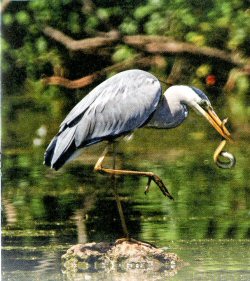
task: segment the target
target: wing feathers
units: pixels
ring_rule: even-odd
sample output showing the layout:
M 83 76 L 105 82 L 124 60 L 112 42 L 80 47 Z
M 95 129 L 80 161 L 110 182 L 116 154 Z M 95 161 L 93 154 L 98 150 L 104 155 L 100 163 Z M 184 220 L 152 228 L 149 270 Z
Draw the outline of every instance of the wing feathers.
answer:
M 45 159 L 45 164 L 51 162 L 51 166 L 54 167 L 56 163 L 64 163 L 69 157 L 69 151 L 72 153 L 78 148 L 90 145 L 100 141 L 122 135 L 142 126 L 148 119 L 156 109 L 161 96 L 161 87 L 159 81 L 152 75 L 146 72 L 139 70 L 130 70 L 118 74 L 105 81 L 95 88 L 74 107 L 61 124 L 59 134 L 47 149 L 47 162 Z
M 71 155 L 69 151 L 73 153 L 74 152 L 76 148 L 74 144 L 74 138 L 76 127 L 77 126 L 75 126 L 70 128 L 70 127 L 66 128 L 63 132 L 59 133 L 56 137 L 54 137 L 47 149 L 45 153 L 45 161 L 44 163 L 52 168 L 59 169 L 68 159 Z

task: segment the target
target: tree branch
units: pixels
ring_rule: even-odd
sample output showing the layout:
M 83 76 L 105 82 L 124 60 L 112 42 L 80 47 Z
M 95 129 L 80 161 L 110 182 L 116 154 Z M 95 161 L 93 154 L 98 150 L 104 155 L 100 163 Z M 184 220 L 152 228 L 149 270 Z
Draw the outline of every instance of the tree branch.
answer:
M 152 54 L 156 54 L 160 53 L 161 54 L 165 53 L 176 54 L 180 53 L 185 54 L 190 54 L 199 56 L 199 55 L 213 58 L 222 60 L 238 66 L 242 66 L 246 64 L 247 59 L 243 59 L 240 55 L 230 53 L 216 48 L 209 47 L 203 46 L 205 47 L 200 47 L 190 43 L 176 41 L 171 38 L 160 36 L 134 35 L 136 36 L 125 36 L 123 39 L 124 43 L 128 45 L 141 48 L 145 51 Z
M 11 1 L 12 0 L 3 0 L 0 4 L 0 13 L 3 13 L 7 8 Z
M 56 29 L 49 26 L 46 26 L 43 31 L 44 34 L 54 40 L 62 44 L 68 49 L 74 51 L 83 51 L 89 53 L 89 52 L 93 53 L 96 49 L 103 47 L 111 46 L 119 40 L 119 35 L 116 31 L 112 31 L 105 34 L 105 36 L 99 36 L 94 38 L 90 38 L 79 40 L 75 40 L 70 37 L 66 35 L 62 32 Z
M 82 51 L 86 53 L 93 53 L 97 51 L 105 50 L 106 47 L 113 46 L 119 42 L 122 42 L 127 45 L 151 54 L 189 54 L 197 56 L 204 56 L 224 61 L 232 64 L 240 68 L 236 73 L 245 73 L 249 74 L 250 64 L 248 58 L 244 58 L 239 55 L 227 52 L 216 48 L 208 47 L 199 47 L 193 44 L 184 42 L 179 42 L 167 37 L 161 36 L 135 35 L 131 36 L 125 36 L 121 38 L 119 32 L 115 31 L 111 31 L 107 33 L 101 33 L 96 37 L 79 40 L 75 40 L 56 29 L 49 26 L 46 26 L 43 31 L 45 35 L 65 46 L 68 50 L 75 51 Z M 137 56 L 137 58 L 113 65 L 105 68 L 92 74 L 76 80 L 70 80 L 66 78 L 58 76 L 47 77 L 42 80 L 45 84 L 58 85 L 73 89 L 84 87 L 90 85 L 95 81 L 104 77 L 109 73 L 113 71 L 121 71 L 133 67 L 133 66 L 142 67 L 148 66 L 156 63 L 153 58 L 143 57 Z M 233 74 L 229 76 L 227 84 L 224 88 L 232 88 L 238 75 Z
M 128 45 L 142 50 L 147 52 L 151 54 L 162 54 L 166 53 L 175 54 L 190 54 L 198 56 L 204 56 L 213 58 L 221 60 L 241 67 L 247 64 L 249 65 L 249 59 L 244 59 L 239 55 L 230 53 L 216 48 L 208 47 L 199 47 L 193 44 L 184 42 L 179 42 L 167 37 L 161 36 L 136 35 L 130 36 L 125 36 L 120 38 L 119 32 L 113 31 L 106 33 L 102 36 L 98 36 L 93 38 L 89 38 L 80 40 L 75 40 L 56 29 L 48 26 L 43 29 L 44 34 L 56 41 L 64 45 L 68 49 L 74 51 L 82 51 L 88 53 L 92 53 L 97 51 L 95 50 L 103 47 L 112 46 L 121 41 L 122 42 Z
M 58 85 L 63 86 L 67 88 L 73 89 L 85 87 L 100 79 L 104 77 L 109 73 L 113 71 L 120 71 L 125 70 L 132 67 L 136 65 L 136 66 L 143 67 L 151 65 L 154 63 L 154 59 L 153 61 L 152 58 L 147 57 L 143 57 L 137 56 L 136 58 L 130 59 L 126 61 L 119 63 L 113 65 L 105 68 L 92 74 L 76 80 L 71 80 L 63 77 L 57 76 L 47 77 L 42 79 L 42 82 L 46 85 Z
M 237 80 L 240 76 L 246 75 L 250 76 L 250 65 L 248 65 L 240 69 L 236 68 L 232 69 L 228 77 L 228 79 L 224 87 L 224 90 L 229 92 L 233 90 L 235 88 Z

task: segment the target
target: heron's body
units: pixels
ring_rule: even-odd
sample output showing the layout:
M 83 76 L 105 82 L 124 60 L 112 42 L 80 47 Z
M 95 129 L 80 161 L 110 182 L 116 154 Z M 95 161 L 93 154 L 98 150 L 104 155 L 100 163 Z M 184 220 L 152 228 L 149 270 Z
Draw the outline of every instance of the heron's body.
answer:
M 118 74 L 105 81 L 95 88 L 74 107 L 61 124 L 59 132 L 51 142 L 45 154 L 45 163 L 53 168 L 58 169 L 67 161 L 73 158 L 72 155 L 77 155 L 76 151 L 81 148 L 91 145 L 104 140 L 112 140 L 120 136 L 128 133 L 147 124 L 149 126 L 167 128 L 178 125 L 187 115 L 183 115 L 184 107 L 177 108 L 172 113 L 167 105 L 166 107 L 167 100 L 162 97 L 161 85 L 157 78 L 147 72 L 139 70 L 130 70 Z M 176 116 L 181 118 L 176 119 Z
M 128 134 L 138 128 L 145 126 L 168 129 L 173 128 L 181 124 L 188 115 L 188 105 L 199 111 L 203 114 L 200 103 L 205 101 L 209 107 L 210 104 L 205 94 L 200 90 L 186 86 L 172 86 L 162 95 L 161 85 L 158 79 L 150 73 L 140 70 L 128 70 L 115 75 L 102 83 L 95 88 L 74 107 L 61 124 L 59 132 L 52 140 L 45 153 L 45 164 L 57 170 L 76 155 L 80 148 L 92 145 L 104 140 L 113 140 L 120 136 Z

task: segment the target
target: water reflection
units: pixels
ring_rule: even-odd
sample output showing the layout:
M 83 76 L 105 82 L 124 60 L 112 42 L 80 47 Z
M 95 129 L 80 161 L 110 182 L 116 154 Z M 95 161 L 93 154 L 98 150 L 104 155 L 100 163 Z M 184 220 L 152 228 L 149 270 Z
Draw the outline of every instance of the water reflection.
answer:
M 192 280 L 196 279 L 213 280 L 213 274 L 221 274 L 221 280 L 229 280 L 233 273 L 237 275 L 239 280 L 249 280 L 249 270 L 247 266 L 250 262 L 249 249 L 250 228 L 249 221 L 249 202 L 250 188 L 249 153 L 246 142 L 239 140 L 239 144 L 231 149 L 237 157 L 237 166 L 229 171 L 221 170 L 214 166 L 212 158 L 213 151 L 217 144 L 204 140 L 190 150 L 193 139 L 185 144 L 177 137 L 165 136 L 165 133 L 160 131 L 142 130 L 143 132 L 136 134 L 132 143 L 121 145 L 120 165 L 128 169 L 151 170 L 160 176 L 169 187 L 175 199 L 174 203 L 163 197 L 157 186 L 152 186 L 148 196 L 143 195 L 147 179 L 142 178 L 122 177 L 118 180 L 118 191 L 121 196 L 130 233 L 136 238 L 147 241 L 176 253 L 191 265 L 180 270 L 173 280 Z M 58 172 L 54 172 L 41 165 L 43 152 L 43 148 L 36 148 L 30 152 L 18 153 L 11 151 L 6 154 L 4 160 L 3 180 L 4 188 L 2 196 L 3 210 L 2 220 L 3 230 L 2 242 L 3 246 L 3 280 L 34 280 L 46 274 L 48 280 L 81 279 L 83 275 L 69 276 L 62 275 L 60 257 L 70 245 L 93 241 L 113 241 L 123 234 L 109 178 L 93 173 L 93 165 L 103 147 L 97 147 L 87 151 L 82 162 L 75 162 Z M 115 273 L 100 273 L 91 276 L 92 280 L 124 280 L 135 280 L 139 279 L 137 271 L 128 277 L 121 272 Z M 148 273 L 147 280 L 163 280 L 167 276 Z

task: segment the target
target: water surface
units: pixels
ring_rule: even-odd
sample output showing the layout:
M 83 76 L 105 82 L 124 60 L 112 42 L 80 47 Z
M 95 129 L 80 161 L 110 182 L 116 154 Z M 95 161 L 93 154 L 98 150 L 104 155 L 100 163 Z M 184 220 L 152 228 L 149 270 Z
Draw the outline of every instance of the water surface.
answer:
M 220 140 L 217 135 L 209 136 L 206 131 L 211 132 L 209 128 L 202 128 L 190 122 L 183 127 L 167 134 L 161 130 L 142 129 L 136 132 L 132 141 L 120 143 L 117 165 L 122 168 L 153 171 L 164 180 L 175 199 L 171 201 L 164 197 L 157 186 L 152 185 L 149 193 L 145 197 L 144 190 L 147 180 L 143 178 L 133 177 L 119 177 L 117 183 L 130 233 L 134 238 L 144 240 L 177 254 L 187 265 L 175 271 L 156 273 L 144 272 L 145 279 L 150 280 L 214 280 L 250 280 L 250 199 L 250 176 L 249 159 L 250 155 L 246 139 L 238 137 L 236 144 L 227 146 L 228 150 L 236 155 L 237 161 L 236 168 L 229 170 L 221 170 L 214 165 L 212 155 Z M 113 241 L 123 235 L 112 191 L 112 181 L 109 177 L 93 173 L 93 167 L 105 144 L 101 144 L 89 148 L 79 160 L 65 166 L 62 170 L 55 172 L 42 165 L 44 147 L 35 147 L 29 150 L 7 150 L 4 156 L 3 180 L 4 188 L 2 195 L 3 212 L 2 217 L 2 280 L 137 280 L 141 278 L 141 272 L 105 272 L 70 274 L 64 273 L 60 257 L 72 244 L 96 241 Z M 111 159 L 107 159 L 106 165 L 110 164 Z

